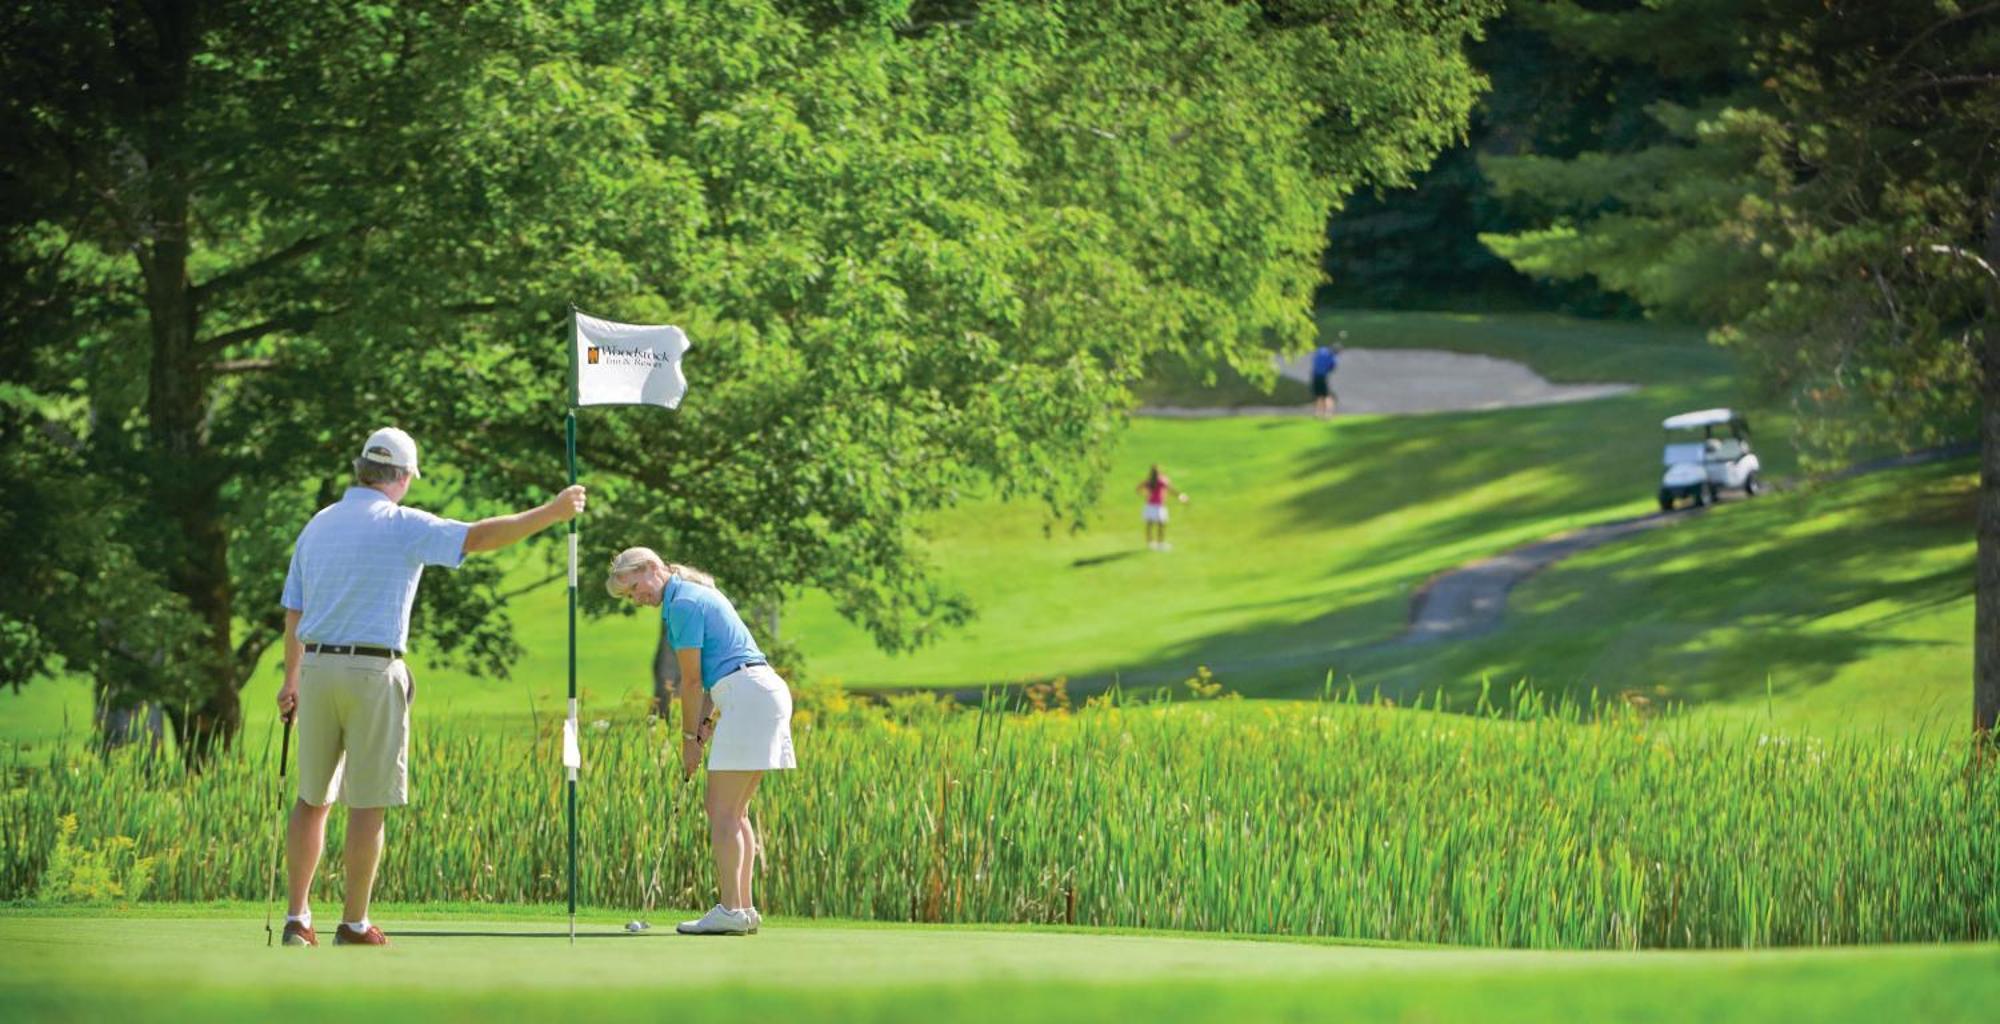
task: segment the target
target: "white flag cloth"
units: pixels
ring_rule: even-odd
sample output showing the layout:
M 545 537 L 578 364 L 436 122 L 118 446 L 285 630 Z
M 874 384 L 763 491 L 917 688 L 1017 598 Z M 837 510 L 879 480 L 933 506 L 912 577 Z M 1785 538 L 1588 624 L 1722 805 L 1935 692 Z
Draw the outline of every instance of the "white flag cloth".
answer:
M 564 721 L 562 744 L 562 765 L 573 773 L 581 766 L 577 719 L 571 718 Z
M 681 328 L 669 325 L 639 325 L 614 322 L 574 312 L 573 406 L 610 405 L 653 405 L 676 408 L 688 388 L 679 363 L 690 344 Z

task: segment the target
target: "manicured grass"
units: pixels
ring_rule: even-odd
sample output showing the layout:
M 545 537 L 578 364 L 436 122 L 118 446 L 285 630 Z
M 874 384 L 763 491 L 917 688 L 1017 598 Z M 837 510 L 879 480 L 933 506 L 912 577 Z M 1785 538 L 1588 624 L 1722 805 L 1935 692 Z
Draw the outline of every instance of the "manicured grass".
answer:
M 1543 1021 L 1557 1019 L 1752 1021 L 1982 1020 L 2000 994 L 2000 946 L 1929 946 L 1758 953 L 1556 953 L 1368 947 L 1039 928 L 858 927 L 836 922 L 773 921 L 762 935 L 737 940 L 625 935 L 604 914 L 591 917 L 572 948 L 561 915 L 475 912 L 416 916 L 385 907 L 375 917 L 394 926 L 395 945 L 383 950 L 265 949 L 259 910 L 242 906 L 217 913 L 142 910 L 86 916 L 0 913 L 0 1013 L 12 1020 L 319 1020 L 418 1021 L 665 1018 L 700 1021 L 1162 1020 Z
M 1820 489 L 1763 496 L 1572 557 L 1515 588 L 1501 629 L 1458 644 L 1361 652 L 1341 669 L 1361 684 L 1403 697 L 1442 689 L 1464 701 L 1488 677 L 1504 686 L 1524 677 L 1545 691 L 1636 695 L 1652 702 L 1699 705 L 1707 718 L 1783 731 L 1855 730 L 1899 734 L 1932 728 L 1955 734 L 1969 725 L 1976 462 L 1964 459 L 1834 482 Z
M 1681 333 L 1665 332 L 1658 347 L 1642 343 L 1644 326 L 1620 326 L 1606 336 L 1590 325 L 1488 320 L 1457 326 L 1463 348 L 1493 347 L 1531 359 L 1554 376 L 1674 379 L 1619 398 L 1569 405 L 1425 417 L 1249 418 L 1202 421 L 1135 421 L 1117 454 L 1102 503 L 1082 533 L 1047 535 L 1039 511 L 985 502 L 939 515 L 929 550 L 947 578 L 973 596 L 980 620 L 913 656 L 883 655 L 811 594 L 792 608 L 786 626 L 820 670 L 852 686 L 971 686 L 1052 678 L 1146 684 L 1174 683 L 1205 663 L 1232 689 L 1253 695 L 1309 690 L 1345 661 L 1335 653 L 1396 636 L 1405 622 L 1411 591 L 1434 573 L 1563 530 L 1653 508 L 1662 417 L 1735 399 L 1720 353 Z M 1155 460 L 1195 499 L 1172 509 L 1171 553 L 1144 548 L 1133 487 Z M 1790 454 L 1779 435 L 1761 445 L 1772 476 L 1788 471 Z

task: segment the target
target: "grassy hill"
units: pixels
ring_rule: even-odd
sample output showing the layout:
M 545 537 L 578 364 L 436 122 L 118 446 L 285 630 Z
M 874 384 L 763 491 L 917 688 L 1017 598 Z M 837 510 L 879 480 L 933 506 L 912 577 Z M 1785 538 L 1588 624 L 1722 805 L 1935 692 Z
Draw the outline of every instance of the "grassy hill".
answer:
M 786 630 L 812 655 L 813 665 L 852 686 L 962 686 L 1052 678 L 1148 684 L 1177 681 L 1205 663 L 1233 689 L 1264 696 L 1317 687 L 1353 649 L 1396 636 L 1405 621 L 1411 591 L 1434 573 L 1551 533 L 1648 509 L 1657 479 L 1658 421 L 1671 412 L 1740 399 L 1725 357 L 1691 332 L 1554 318 L 1345 313 L 1326 317 L 1327 330 L 1348 329 L 1350 345 L 1445 347 L 1522 358 L 1552 380 L 1629 380 L 1646 386 L 1634 395 L 1581 404 L 1420 417 L 1264 418 L 1135 422 L 1120 449 L 1100 508 L 1080 534 L 1045 536 L 1037 510 L 982 503 L 939 516 L 930 550 L 946 575 L 972 595 L 982 615 L 969 629 L 911 657 L 881 655 L 810 595 L 790 612 Z M 1142 544 L 1133 486 L 1156 459 L 1194 496 L 1193 504 L 1173 508 L 1172 553 L 1151 553 Z M 1780 430 L 1762 446 L 1775 473 L 1790 462 Z M 1198 382 L 1178 378 L 1162 386 L 1179 403 L 1198 396 Z M 1225 404 L 1237 397 L 1226 380 L 1207 393 Z

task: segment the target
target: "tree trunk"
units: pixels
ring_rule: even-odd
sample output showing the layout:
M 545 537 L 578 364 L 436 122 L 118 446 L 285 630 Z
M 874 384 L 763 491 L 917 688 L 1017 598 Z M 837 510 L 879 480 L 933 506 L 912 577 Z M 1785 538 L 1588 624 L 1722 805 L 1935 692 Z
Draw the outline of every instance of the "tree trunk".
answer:
M 2000 187 L 1990 196 L 1986 229 L 1986 270 L 1988 287 L 1980 366 L 1980 543 L 1978 547 L 1978 575 L 1972 603 L 1972 732 L 1990 743 L 1994 734 L 1994 718 L 2000 715 L 2000 279 L 1993 276 L 2000 264 Z
M 227 539 L 219 509 L 222 478 L 207 439 L 213 373 L 197 342 L 198 311 L 189 274 L 192 181 L 184 154 L 190 66 L 199 38 L 197 3 L 165 3 L 150 8 L 147 24 L 128 26 L 126 51 L 147 106 L 142 147 L 146 165 L 145 204 L 150 235 L 136 251 L 145 282 L 152 350 L 147 396 L 149 497 L 160 521 L 173 527 L 162 551 L 170 587 L 185 598 L 204 626 L 197 671 L 203 677 L 195 704 L 172 713 L 184 757 L 198 763 L 233 741 L 242 723 L 230 642 L 232 598 L 227 561 Z
M 120 705 L 109 694 L 99 690 L 94 715 L 100 752 L 108 753 L 143 740 L 149 753 L 157 753 L 164 741 L 164 718 L 159 704 L 150 702 L 129 706 Z
M 1986 246 L 1989 305 L 1983 326 L 1981 406 L 1981 478 L 1978 502 L 1975 604 L 1973 725 L 1975 733 L 1990 742 L 2000 709 L 2000 278 L 1991 277 L 2000 266 L 2000 184 L 1990 192 Z
M 1981 481 L 1978 501 L 1975 610 L 1973 727 L 1977 734 L 1990 738 L 2000 712 L 2000 325 L 1990 324 L 1986 330 L 1981 413 Z

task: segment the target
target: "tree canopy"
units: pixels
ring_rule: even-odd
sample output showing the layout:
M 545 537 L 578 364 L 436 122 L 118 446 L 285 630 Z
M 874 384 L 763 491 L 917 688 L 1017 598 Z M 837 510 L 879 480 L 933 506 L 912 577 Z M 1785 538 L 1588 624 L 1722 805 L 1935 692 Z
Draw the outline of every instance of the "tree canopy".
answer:
M 931 578 L 912 540 L 920 515 L 977 488 L 1044 502 L 1057 518 L 1079 515 L 1141 363 L 1158 355 L 1254 368 L 1272 347 L 1306 342 L 1325 213 L 1354 188 L 1404 181 L 1458 135 L 1481 80 L 1462 56 L 1494 0 L 1295 0 L 1262 4 L 795 2 L 514 2 L 445 6 L 254 1 L 92 5 L 29 1 L 5 12 L 5 156 L 0 429 L 9 535 L 44 539 L 14 566 L 0 613 L 0 666 L 15 683 L 58 666 L 95 675 L 106 701 L 163 700 L 193 750 L 235 734 L 238 690 L 282 626 L 277 600 L 289 546 L 311 511 L 337 496 L 358 439 L 387 422 L 412 431 L 433 466 L 414 502 L 472 515 L 534 501 L 562 482 L 563 323 L 569 303 L 617 320 L 677 322 L 689 332 L 691 395 L 678 413 L 585 415 L 582 428 L 593 566 L 614 546 L 643 542 L 715 572 L 741 600 L 819 586 L 887 646 L 911 644 L 970 610 Z M 514 653 L 498 568 L 476 563 L 424 583 L 414 642 L 500 672 Z

